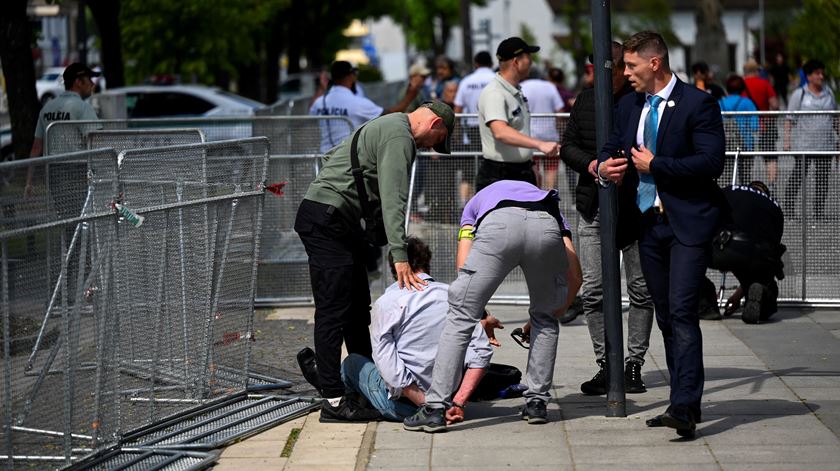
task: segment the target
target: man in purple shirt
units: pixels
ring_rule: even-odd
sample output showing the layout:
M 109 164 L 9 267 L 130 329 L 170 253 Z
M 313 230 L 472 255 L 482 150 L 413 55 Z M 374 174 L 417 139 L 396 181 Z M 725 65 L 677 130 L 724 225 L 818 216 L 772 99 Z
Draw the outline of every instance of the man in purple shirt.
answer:
M 459 384 L 466 351 L 476 325 L 480 320 L 486 304 L 508 273 L 518 266 L 523 270 L 529 290 L 531 331 L 527 375 L 526 405 L 522 412 L 523 418 L 531 424 L 547 423 L 546 405 L 550 397 L 559 327 L 558 316 L 563 313 L 573 299 L 581 283 L 581 269 L 571 241 L 571 234 L 565 219 L 559 210 L 556 190 L 543 191 L 528 182 L 503 180 L 491 184 L 477 193 L 465 207 L 458 236 L 458 248 L 456 258 L 458 277 L 449 287 L 447 321 L 440 339 L 431 386 L 425 395 L 426 404 L 414 415 L 404 420 L 404 428 L 413 431 L 438 432 L 446 430 L 446 410 L 464 407 L 452 399 Z

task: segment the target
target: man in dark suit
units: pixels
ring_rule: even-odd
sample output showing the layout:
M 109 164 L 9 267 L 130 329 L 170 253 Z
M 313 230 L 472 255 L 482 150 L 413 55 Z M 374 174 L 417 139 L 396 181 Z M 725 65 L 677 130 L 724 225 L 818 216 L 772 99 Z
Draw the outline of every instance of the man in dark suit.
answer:
M 680 81 L 670 70 L 667 47 L 661 35 L 651 32 L 640 32 L 624 42 L 625 75 L 637 93 L 626 95 L 618 104 L 612 133 L 599 155 L 598 173 L 602 184 L 612 182 L 619 185 L 619 219 L 617 241 L 620 247 L 637 238 L 639 242 L 642 271 L 655 305 L 657 323 L 663 335 L 670 380 L 670 405 L 664 413 L 647 421 L 648 426 L 667 426 L 675 429 L 681 437 L 694 437 L 695 423 L 700 421 L 700 405 L 704 381 L 701 334 L 698 313 L 698 295 L 710 258 L 710 242 L 722 218 L 727 214 L 725 198 L 714 180 L 723 173 L 725 140 L 719 106 L 712 96 Z

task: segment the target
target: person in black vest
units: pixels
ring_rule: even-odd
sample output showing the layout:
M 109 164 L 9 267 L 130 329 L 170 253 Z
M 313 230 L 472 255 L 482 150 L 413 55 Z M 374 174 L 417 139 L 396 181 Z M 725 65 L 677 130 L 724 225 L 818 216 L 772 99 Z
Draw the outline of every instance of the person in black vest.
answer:
M 781 256 L 787 248 L 781 242 L 783 233 L 784 219 L 783 213 L 779 205 L 770 195 L 767 187 L 762 181 L 753 181 L 748 186 L 735 185 L 724 190 L 725 196 L 731 207 L 733 222 L 713 240 L 712 268 L 733 272 L 740 285 L 733 295 L 728 299 L 725 310 L 725 315 L 730 315 L 740 307 L 742 298 L 747 295 L 742 315 L 743 322 L 753 324 L 765 321 L 777 310 L 778 287 L 776 281 L 784 278 Z

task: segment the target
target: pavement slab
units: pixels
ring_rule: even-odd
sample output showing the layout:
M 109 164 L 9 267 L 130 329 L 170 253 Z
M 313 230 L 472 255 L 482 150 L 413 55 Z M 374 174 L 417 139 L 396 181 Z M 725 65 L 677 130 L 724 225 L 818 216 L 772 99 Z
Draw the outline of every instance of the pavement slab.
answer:
M 643 373 L 649 392 L 625 396 L 627 417 L 606 417 L 606 398 L 586 396 L 579 392 L 580 383 L 591 378 L 597 369 L 587 329 L 581 318 L 561 328 L 548 425 L 529 425 L 518 416 L 524 399 L 505 399 L 467 404 L 467 421 L 439 435 L 405 431 L 400 423 L 352 424 L 320 424 L 317 412 L 225 449 L 217 469 L 244 470 L 377 470 L 402 471 L 546 469 L 599 470 L 618 464 L 622 469 L 667 470 L 836 470 L 840 461 L 840 393 L 840 310 L 801 311 L 792 309 L 781 312 L 765 325 L 746 325 L 736 316 L 719 321 L 702 321 L 706 382 L 702 410 L 704 422 L 698 424 L 696 440 L 681 439 L 669 428 L 648 429 L 644 421 L 668 407 L 668 376 L 661 337 L 655 325 Z M 264 337 L 273 331 L 300 341 L 281 347 L 292 352 L 311 341 L 311 327 L 305 309 L 298 308 L 292 312 L 274 310 L 258 318 Z M 505 325 L 493 361 L 525 369 L 527 351 L 519 347 L 505 334 L 524 323 L 526 308 L 519 306 L 493 306 L 491 310 Z M 303 429 L 289 458 L 277 458 L 292 427 Z M 296 372 L 287 366 L 278 366 L 295 379 Z M 263 358 L 270 357 L 269 345 L 263 345 Z M 304 383 L 294 390 L 308 391 Z

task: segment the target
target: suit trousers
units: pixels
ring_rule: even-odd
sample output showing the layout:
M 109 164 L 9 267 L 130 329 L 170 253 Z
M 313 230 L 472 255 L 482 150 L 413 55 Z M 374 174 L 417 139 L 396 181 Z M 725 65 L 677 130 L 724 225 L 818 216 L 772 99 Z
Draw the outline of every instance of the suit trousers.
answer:
M 710 245 L 688 246 L 683 244 L 676 238 L 666 216 L 650 210 L 643 215 L 642 232 L 639 248 L 642 270 L 655 306 L 655 318 L 663 336 L 668 370 L 670 377 L 670 407 L 687 407 L 694 415 L 695 420 L 700 421 L 700 405 L 704 384 L 704 371 L 702 349 L 702 336 L 699 323 L 698 307 L 702 281 L 710 261 Z
M 434 366 L 432 386 L 426 394 L 426 400 L 430 407 L 437 408 L 449 405 L 462 378 L 466 351 L 473 332 L 490 298 L 510 271 L 519 266 L 523 271 L 528 288 L 530 300 L 531 339 L 527 365 L 526 382 L 529 389 L 525 394 L 526 400 L 537 399 L 547 403 L 552 383 L 559 329 L 559 322 L 554 312 L 566 303 L 568 260 L 557 220 L 547 212 L 514 207 L 507 207 L 494 210 L 486 215 L 480 225 L 468 257 L 448 291 L 449 310 L 441 336 Z
M 355 353 L 368 358 L 373 357 L 369 333 L 371 299 L 365 261 L 368 244 L 364 239 L 361 227 L 352 225 L 332 206 L 304 199 L 297 213 L 294 229 L 300 237 L 307 253 L 315 310 L 314 343 L 322 397 L 330 398 L 344 395 L 345 388 L 341 377 L 340 362 L 342 341 L 346 344 L 348 353 Z

